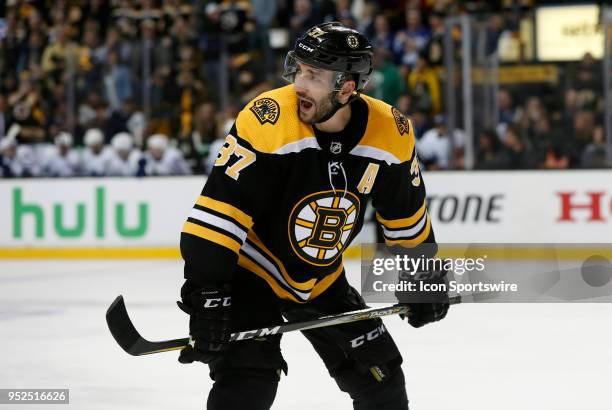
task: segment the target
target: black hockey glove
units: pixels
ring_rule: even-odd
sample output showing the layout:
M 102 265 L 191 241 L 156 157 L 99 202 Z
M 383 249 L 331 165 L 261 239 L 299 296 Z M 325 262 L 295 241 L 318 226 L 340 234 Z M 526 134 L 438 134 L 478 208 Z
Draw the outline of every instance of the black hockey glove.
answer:
M 409 324 L 416 328 L 418 328 L 430 323 L 438 321 L 444 318 L 448 311 L 449 307 L 448 286 L 446 278 L 446 271 L 437 272 L 419 272 L 414 275 L 404 272 L 400 272 L 399 279 L 406 284 L 412 284 L 412 290 L 396 291 L 396 296 L 399 303 L 408 305 L 410 309 L 407 318 Z M 404 319 L 406 315 L 399 315 Z
M 177 301 L 178 307 L 190 316 L 190 344 L 180 352 L 179 363 L 191 363 L 195 361 L 210 363 L 220 358 L 229 346 L 229 342 L 231 334 L 230 324 L 231 314 L 231 297 L 228 289 L 210 288 L 199 289 L 184 297 L 184 302 Z

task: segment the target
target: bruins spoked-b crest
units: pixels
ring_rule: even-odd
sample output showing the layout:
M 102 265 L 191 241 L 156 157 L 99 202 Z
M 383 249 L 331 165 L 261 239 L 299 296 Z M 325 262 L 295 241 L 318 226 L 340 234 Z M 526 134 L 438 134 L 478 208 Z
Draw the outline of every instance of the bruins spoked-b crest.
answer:
M 392 109 L 392 113 L 393 115 L 400 134 L 401 135 L 405 134 L 409 134 L 410 129 L 409 128 L 409 123 L 407 119 L 399 110 L 394 107 Z
M 332 264 L 340 255 L 351 235 L 360 207 L 358 198 L 350 192 L 332 191 L 324 191 L 306 196 L 296 204 L 291 213 L 289 220 L 288 232 L 291 245 L 295 253 L 303 260 L 311 264 L 319 266 L 326 266 Z
M 359 47 L 359 41 L 356 35 L 351 34 L 347 36 L 346 41 L 347 39 L 347 44 L 353 49 L 355 49 Z
M 262 125 L 265 123 L 269 123 L 273 125 L 277 122 L 280 114 L 280 107 L 278 103 L 274 100 L 270 98 L 262 98 L 253 102 L 253 104 L 250 108 L 250 111 L 252 111 Z

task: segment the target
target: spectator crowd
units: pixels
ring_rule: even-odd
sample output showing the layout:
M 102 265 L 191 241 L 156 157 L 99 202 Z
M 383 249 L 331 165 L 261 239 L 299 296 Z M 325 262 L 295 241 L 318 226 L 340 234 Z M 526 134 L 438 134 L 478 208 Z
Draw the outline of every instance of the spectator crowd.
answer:
M 258 93 L 281 85 L 278 76 L 286 50 L 303 30 L 324 21 L 339 21 L 366 34 L 375 47 L 374 70 L 365 92 L 396 107 L 413 120 L 420 159 L 428 169 L 463 169 L 465 136 L 460 127 L 450 130 L 443 94 L 444 19 L 467 11 L 481 17 L 486 30 L 485 53 L 495 54 L 500 42 L 516 33 L 521 15 L 530 11 L 518 1 L 399 0 L 253 0 L 249 1 L 171 0 L 7 0 L 0 5 L 0 177 L 136 176 L 201 174 L 210 172 L 218 149 L 239 109 Z M 475 136 L 476 158 L 474 169 L 552 169 L 606 167 L 601 63 L 587 53 L 581 61 L 565 64 L 558 83 L 544 91 L 518 85 L 504 86 L 497 91 L 497 122 L 489 127 L 477 127 Z M 453 32 L 450 36 L 457 45 L 460 34 Z
M 104 144 L 104 133 L 98 127 L 87 130 L 84 136 L 84 147 L 80 149 L 75 148 L 72 134 L 62 131 L 54 139 L 54 144 L 18 144 L 15 135 L 21 131 L 19 125 L 13 125 L 9 130 L 8 135 L 0 141 L 0 151 L 2 158 L 0 165 L 0 174 L 4 177 L 28 177 L 121 176 L 143 176 L 188 175 L 193 172 L 180 151 L 169 144 L 168 137 L 162 134 L 154 134 L 147 138 L 145 151 L 135 147 L 132 135 L 126 132 L 120 132 L 113 136 L 109 144 Z

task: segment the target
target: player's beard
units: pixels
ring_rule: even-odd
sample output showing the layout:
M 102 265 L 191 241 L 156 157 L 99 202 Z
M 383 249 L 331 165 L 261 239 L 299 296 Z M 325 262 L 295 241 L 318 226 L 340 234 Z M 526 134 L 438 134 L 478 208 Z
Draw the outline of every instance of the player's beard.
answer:
M 303 98 L 298 95 L 298 114 L 301 121 L 307 124 L 313 125 L 319 122 L 328 115 L 334 108 L 334 104 L 337 92 L 332 92 L 320 101 L 315 101 L 310 98 Z M 303 108 L 302 100 L 309 102 L 313 105 L 307 109 Z

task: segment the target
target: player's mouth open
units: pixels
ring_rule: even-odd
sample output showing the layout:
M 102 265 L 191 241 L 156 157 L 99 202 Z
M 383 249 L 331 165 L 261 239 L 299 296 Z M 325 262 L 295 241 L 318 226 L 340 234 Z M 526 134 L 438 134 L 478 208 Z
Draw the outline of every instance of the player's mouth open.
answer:
M 314 103 L 304 100 L 301 99 L 300 102 L 300 109 L 303 111 L 308 111 L 312 108 L 313 104 Z

